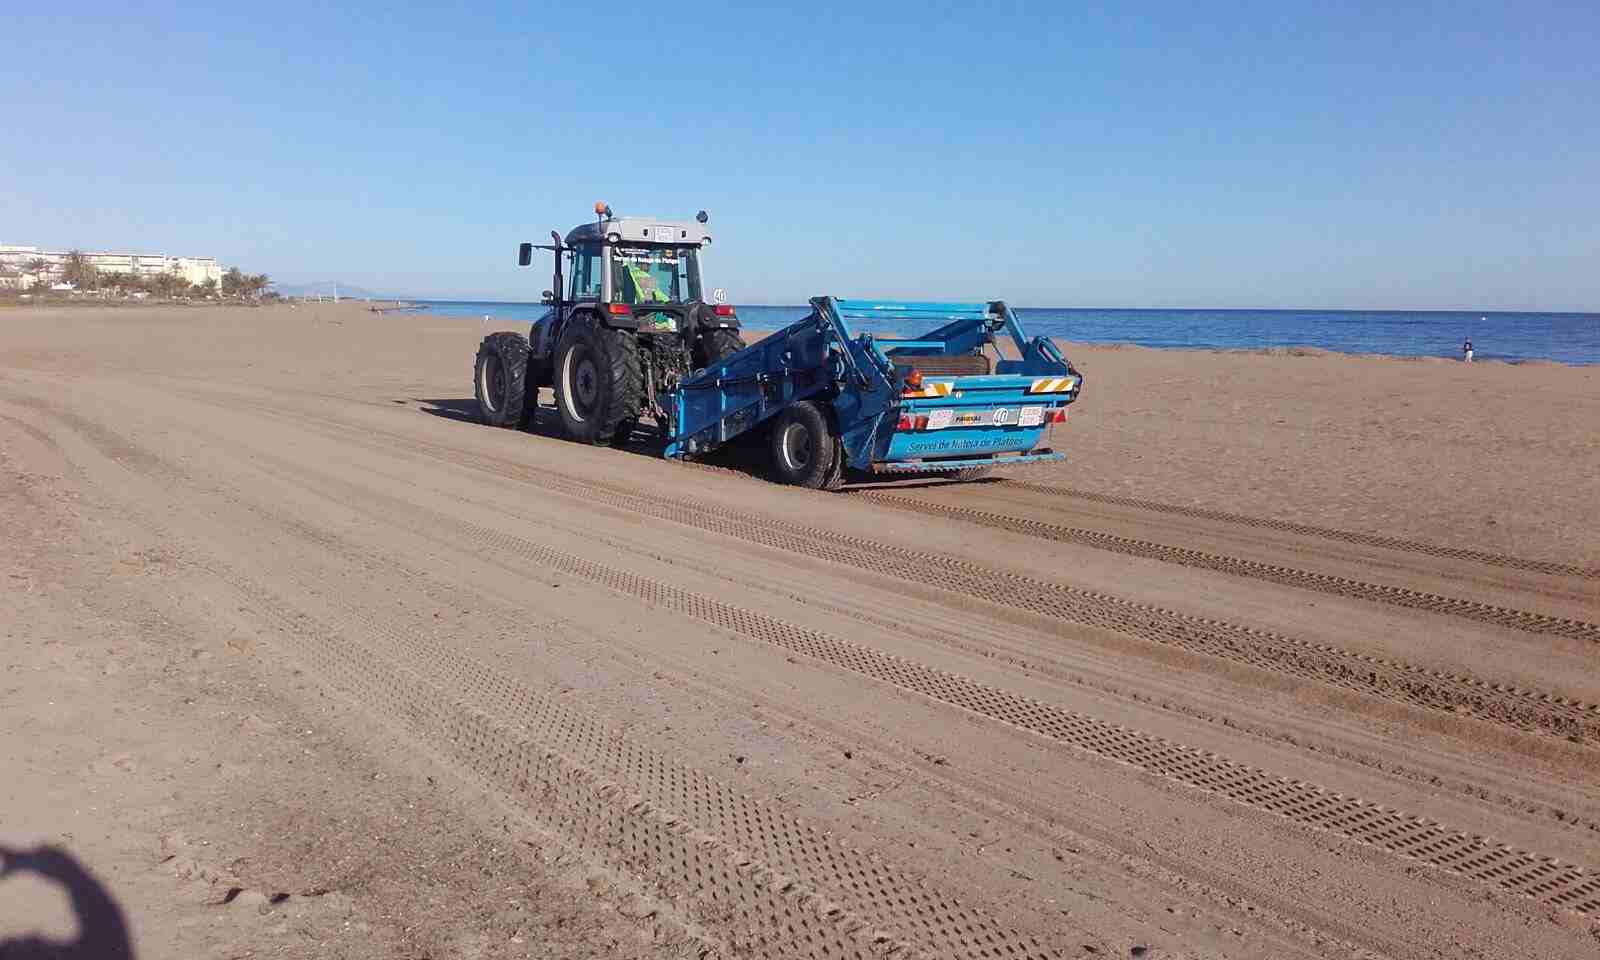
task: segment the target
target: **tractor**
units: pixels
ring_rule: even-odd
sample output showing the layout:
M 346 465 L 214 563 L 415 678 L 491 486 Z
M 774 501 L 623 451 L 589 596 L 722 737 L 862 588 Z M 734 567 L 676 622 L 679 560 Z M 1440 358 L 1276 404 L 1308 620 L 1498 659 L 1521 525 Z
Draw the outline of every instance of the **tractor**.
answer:
M 532 425 L 540 387 L 552 387 L 563 436 L 574 441 L 598 445 L 627 443 L 643 416 L 652 417 L 664 443 L 672 434 L 677 383 L 743 349 L 737 314 L 719 288 L 707 299 L 702 284 L 700 253 L 711 241 L 704 210 L 692 222 L 615 215 L 606 203 L 595 204 L 596 220 L 576 227 L 563 238 L 553 230 L 550 244 L 521 243 L 518 265 L 530 266 L 535 248 L 554 254 L 553 286 L 542 295 L 549 310 L 534 323 L 528 336 L 509 331 L 492 333 L 482 340 L 475 360 L 474 391 L 483 421 L 496 426 L 523 429 Z

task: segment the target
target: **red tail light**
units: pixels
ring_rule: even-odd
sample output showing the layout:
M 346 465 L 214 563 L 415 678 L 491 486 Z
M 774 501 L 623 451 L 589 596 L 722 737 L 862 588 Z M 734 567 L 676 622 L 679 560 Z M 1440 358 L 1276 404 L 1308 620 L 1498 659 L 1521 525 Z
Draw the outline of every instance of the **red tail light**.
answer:
M 735 309 L 732 305 L 726 304 L 718 304 L 714 306 L 714 315 L 724 317 L 731 317 L 735 316 Z
M 1067 421 L 1068 417 L 1068 410 L 1064 407 L 1052 408 L 1048 413 L 1047 419 L 1049 423 L 1062 423 Z
M 897 430 L 903 431 L 922 430 L 926 429 L 928 424 L 929 419 L 927 415 L 920 415 L 902 414 L 899 418 L 897 424 Z
M 630 306 L 626 304 L 612 303 L 607 306 L 608 312 L 612 315 L 620 316 L 631 315 L 632 311 Z

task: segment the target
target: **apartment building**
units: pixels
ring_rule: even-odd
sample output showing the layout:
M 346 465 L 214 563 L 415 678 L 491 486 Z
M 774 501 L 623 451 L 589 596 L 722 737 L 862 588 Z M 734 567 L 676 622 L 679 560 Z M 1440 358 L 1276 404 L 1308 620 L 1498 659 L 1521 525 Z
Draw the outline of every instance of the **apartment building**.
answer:
M 142 277 L 151 277 L 174 273 L 192 284 L 202 284 L 209 280 L 220 282 L 223 270 L 215 258 L 176 256 L 164 254 L 84 251 L 84 257 L 101 274 L 122 273 Z M 48 284 L 59 281 L 69 252 L 45 250 L 35 246 L 0 244 L 0 286 L 28 288 L 40 282 Z M 46 268 L 42 271 L 35 271 L 36 262 L 43 260 Z

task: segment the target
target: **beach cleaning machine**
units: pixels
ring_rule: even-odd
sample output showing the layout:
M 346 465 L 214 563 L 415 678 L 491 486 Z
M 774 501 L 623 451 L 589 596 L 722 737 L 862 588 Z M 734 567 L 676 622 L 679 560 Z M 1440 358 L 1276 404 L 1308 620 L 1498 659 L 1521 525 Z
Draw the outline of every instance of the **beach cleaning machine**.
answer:
M 805 318 L 680 380 L 667 405 L 667 458 L 697 457 L 753 431 L 766 430 L 776 480 L 813 488 L 837 488 L 846 469 L 872 474 L 929 474 L 971 479 L 998 467 L 1065 459 L 1063 455 L 1039 444 L 1049 426 L 1067 420 L 1067 406 L 1078 398 L 1083 378 L 1047 337 L 1027 338 L 1014 312 L 1003 302 L 972 303 L 882 302 L 813 297 L 811 313 Z M 852 322 L 903 330 L 938 325 L 929 332 L 910 338 L 854 334 Z M 999 349 L 1002 331 L 1011 349 Z
M 972 479 L 996 467 L 1064 459 L 1039 443 L 1049 427 L 1065 420 L 1083 379 L 1049 339 L 1026 337 L 1014 312 L 1004 302 L 970 303 L 882 302 L 814 297 L 808 317 L 746 347 L 736 312 L 719 289 L 704 297 L 699 255 L 711 241 L 705 210 L 689 222 L 617 215 L 603 201 L 594 207 L 597 218 L 544 245 L 520 244 L 517 263 L 528 267 L 536 248 L 554 252 L 553 286 L 543 296 L 549 308 L 527 334 L 504 330 L 484 337 L 474 363 L 474 392 L 485 423 L 523 429 L 535 421 L 539 387 L 552 386 L 563 435 L 586 444 L 627 444 L 643 416 L 655 420 L 668 458 L 695 458 L 741 438 L 768 441 L 776 480 L 813 488 L 836 488 L 847 469 L 870 474 L 927 474 Z M 854 332 L 852 324 L 896 330 L 934 329 L 911 339 Z

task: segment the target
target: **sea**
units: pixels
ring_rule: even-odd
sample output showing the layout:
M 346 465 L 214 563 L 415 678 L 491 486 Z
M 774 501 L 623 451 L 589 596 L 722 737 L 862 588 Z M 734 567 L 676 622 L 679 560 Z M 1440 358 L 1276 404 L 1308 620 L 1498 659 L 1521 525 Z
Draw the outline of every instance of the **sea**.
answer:
M 1253 349 L 1309 347 L 1340 353 L 1461 358 L 1463 341 L 1472 340 L 1476 359 L 1510 362 L 1551 361 L 1579 365 L 1600 364 L 1600 313 L 1524 313 L 1502 312 L 1037 308 L 1020 308 L 1016 311 L 1027 333 L 1083 343 L 1126 343 L 1157 348 L 1196 349 Z M 533 322 L 546 311 L 542 304 L 492 301 L 411 300 L 418 312 L 502 323 Z M 803 318 L 810 310 L 803 306 L 738 306 L 743 327 L 753 330 L 773 330 Z M 889 331 L 864 327 L 875 332 L 917 333 L 912 330 Z

